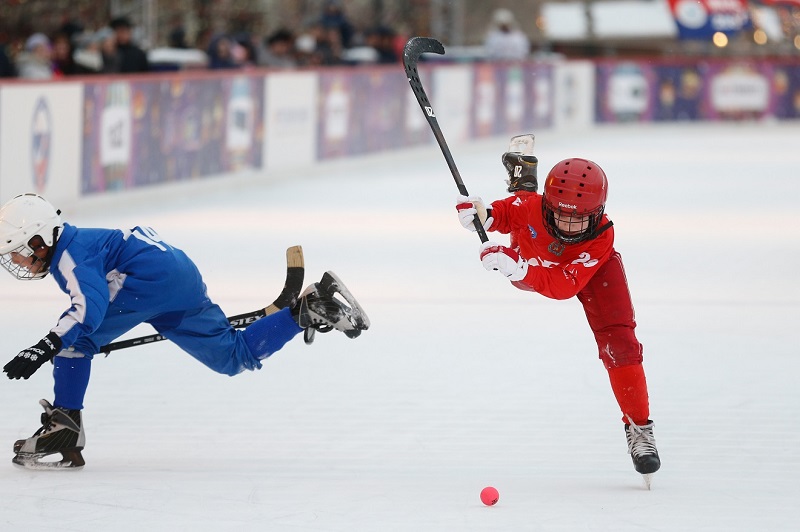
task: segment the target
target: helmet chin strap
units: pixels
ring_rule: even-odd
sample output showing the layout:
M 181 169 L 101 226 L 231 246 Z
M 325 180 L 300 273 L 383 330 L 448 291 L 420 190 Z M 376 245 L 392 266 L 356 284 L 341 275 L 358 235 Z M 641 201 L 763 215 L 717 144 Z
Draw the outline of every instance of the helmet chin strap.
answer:
M 613 226 L 613 222 L 609 220 L 608 223 L 605 224 L 601 226 L 596 230 L 592 236 L 592 238 L 595 238 Z
M 54 226 L 53 231 L 53 244 L 49 246 L 48 251 L 44 258 L 39 259 L 42 263 L 42 268 L 44 271 L 44 275 L 41 277 L 45 277 L 49 272 L 49 268 L 57 245 L 59 228 Z M 60 211 L 57 212 L 60 213 Z

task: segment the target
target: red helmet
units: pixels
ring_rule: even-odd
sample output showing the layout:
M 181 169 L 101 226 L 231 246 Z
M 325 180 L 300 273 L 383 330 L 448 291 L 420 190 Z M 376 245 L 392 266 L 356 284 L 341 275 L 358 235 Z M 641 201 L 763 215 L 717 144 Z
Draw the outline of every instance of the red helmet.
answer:
M 598 230 L 607 198 L 608 183 L 604 171 L 595 163 L 587 159 L 571 158 L 560 161 L 552 168 L 546 178 L 542 203 L 542 210 L 546 228 L 550 235 L 565 244 L 572 244 L 592 239 L 599 234 Z

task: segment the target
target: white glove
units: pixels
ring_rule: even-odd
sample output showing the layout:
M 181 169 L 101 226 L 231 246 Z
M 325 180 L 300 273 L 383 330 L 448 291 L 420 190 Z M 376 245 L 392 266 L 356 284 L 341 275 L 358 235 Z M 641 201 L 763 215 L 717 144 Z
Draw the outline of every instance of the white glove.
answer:
M 493 222 L 493 217 L 488 216 L 487 208 L 480 197 L 459 195 L 457 199 L 457 203 L 456 208 L 458 212 L 459 221 L 463 227 L 473 232 L 477 231 L 474 224 L 474 216 L 478 213 L 479 219 L 485 230 L 489 230 Z
M 498 271 L 511 281 L 517 281 L 521 280 L 526 276 L 528 269 L 528 263 L 514 249 L 500 245 L 494 242 L 489 241 L 482 244 L 480 248 L 480 257 L 485 269 L 489 271 Z

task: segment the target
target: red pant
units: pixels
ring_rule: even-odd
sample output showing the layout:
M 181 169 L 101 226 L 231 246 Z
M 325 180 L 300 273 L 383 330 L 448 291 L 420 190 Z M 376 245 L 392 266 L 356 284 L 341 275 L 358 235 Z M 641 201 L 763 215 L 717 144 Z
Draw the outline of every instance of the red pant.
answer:
M 642 364 L 642 346 L 637 340 L 634 330 L 636 325 L 634 311 L 621 258 L 618 252 L 614 251 L 577 297 L 582 304 L 589 324 L 595 336 L 601 358 L 607 369 L 635 364 Z
M 594 334 L 599 350 L 599 356 L 608 371 L 613 391 L 623 414 L 623 420 L 627 423 L 646 424 L 649 417 L 649 404 L 646 380 L 642 364 L 642 347 L 635 335 L 635 315 L 621 257 L 615 250 L 607 262 L 602 266 L 585 287 L 577 296 L 583 306 L 589 324 Z

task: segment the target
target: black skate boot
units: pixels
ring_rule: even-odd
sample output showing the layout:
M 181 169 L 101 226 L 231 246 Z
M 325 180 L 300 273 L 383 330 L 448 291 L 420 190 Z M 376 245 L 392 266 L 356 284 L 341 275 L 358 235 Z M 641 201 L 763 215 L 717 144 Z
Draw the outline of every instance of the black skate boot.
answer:
M 639 473 L 645 476 L 645 481 L 649 490 L 649 475 L 659 470 L 661 464 L 656 445 L 653 433 L 654 422 L 649 419 L 646 425 L 638 426 L 629 418 L 629 424 L 625 424 L 626 435 L 628 446 L 628 451 L 631 456 L 635 470 Z
M 301 295 L 298 301 L 292 309 L 292 315 L 300 327 L 304 329 L 304 341 L 308 344 L 312 344 L 316 331 L 325 333 L 335 329 L 341 331 L 349 338 L 356 338 L 371 325 L 366 314 L 344 284 L 334 273 L 329 271 L 324 274 L 320 282 L 310 285 Z
M 13 448 L 16 455 L 11 461 L 16 465 L 30 469 L 75 469 L 82 468 L 85 463 L 81 453 L 85 443 L 85 435 L 82 424 L 82 417 L 81 410 L 71 410 L 53 406 L 46 400 L 42 399 L 38 402 L 43 406 L 45 411 L 41 416 L 42 427 L 37 430 L 32 437 L 16 441 Z M 39 461 L 43 457 L 60 452 L 62 456 L 62 461 Z

